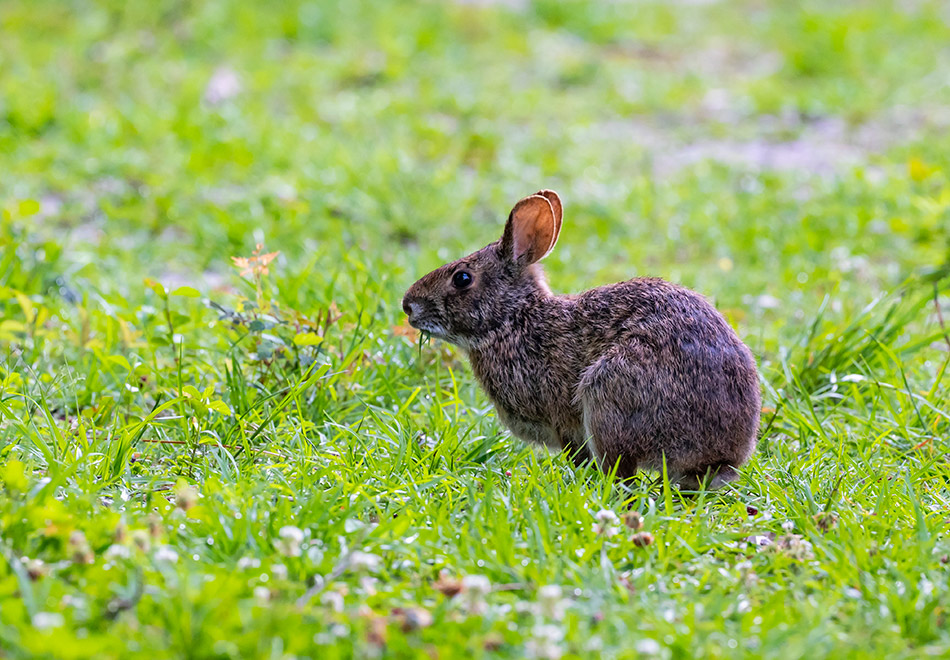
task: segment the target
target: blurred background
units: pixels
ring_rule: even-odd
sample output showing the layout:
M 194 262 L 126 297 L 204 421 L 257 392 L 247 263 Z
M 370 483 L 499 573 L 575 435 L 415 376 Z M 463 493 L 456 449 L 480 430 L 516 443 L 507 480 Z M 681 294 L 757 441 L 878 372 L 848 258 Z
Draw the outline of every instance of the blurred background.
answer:
M 747 332 L 761 335 L 757 349 L 815 311 L 823 296 L 833 292 L 835 307 L 862 306 L 918 269 L 945 262 L 950 142 L 950 4 L 920 0 L 816 2 L 683 0 L 656 2 L 541 0 L 414 2 L 158 2 L 5 0 L 0 7 L 0 198 L 3 204 L 3 283 L 36 293 L 54 289 L 78 300 L 92 293 L 142 297 L 144 276 L 174 287 L 189 283 L 206 293 L 233 285 L 232 255 L 249 255 L 257 243 L 278 252 L 283 275 L 300 281 L 282 292 L 297 307 L 353 298 L 372 281 L 387 321 L 398 318 L 398 296 L 422 272 L 495 239 L 513 201 L 542 187 L 557 189 L 566 201 L 566 224 L 558 248 L 546 261 L 555 291 L 569 291 L 645 273 L 672 278 L 714 297 Z
M 373 1 L 0 0 L 0 656 L 23 657 L 381 657 L 500 654 L 545 657 L 794 657 L 946 657 L 950 404 L 945 283 L 950 213 L 950 3 L 945 0 Z M 733 491 L 681 501 L 646 475 L 629 489 L 507 436 L 456 348 L 422 343 L 401 313 L 401 295 L 421 274 L 497 239 L 513 203 L 540 188 L 557 189 L 565 203 L 563 231 L 545 266 L 555 292 L 572 292 L 639 275 L 665 276 L 710 296 L 758 356 L 764 394 L 762 439 Z M 453 575 L 498 585 L 487 617 L 458 618 Z M 609 542 L 592 530 L 596 510 L 642 512 L 648 534 Z M 572 600 L 562 628 L 538 624 L 541 584 Z

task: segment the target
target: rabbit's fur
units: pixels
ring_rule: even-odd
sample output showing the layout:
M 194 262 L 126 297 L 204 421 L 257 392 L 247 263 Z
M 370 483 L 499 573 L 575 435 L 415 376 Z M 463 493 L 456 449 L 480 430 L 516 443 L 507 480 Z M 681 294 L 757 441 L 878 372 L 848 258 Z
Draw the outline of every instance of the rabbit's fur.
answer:
M 493 403 L 502 422 L 521 439 L 570 451 L 578 463 L 593 458 L 603 471 L 617 468 L 617 476 L 628 479 L 640 468 L 661 469 L 665 458 L 668 474 L 684 488 L 714 487 L 733 479 L 755 448 L 760 411 L 759 385 L 754 357 L 718 311 L 700 294 L 657 278 L 638 278 L 572 295 L 552 295 L 538 261 L 554 248 L 561 225 L 561 202 L 554 192 L 545 190 L 520 201 L 511 212 L 501 239 L 462 259 L 439 268 L 420 279 L 407 292 L 402 303 L 412 326 L 463 348 L 469 356 L 474 373 Z

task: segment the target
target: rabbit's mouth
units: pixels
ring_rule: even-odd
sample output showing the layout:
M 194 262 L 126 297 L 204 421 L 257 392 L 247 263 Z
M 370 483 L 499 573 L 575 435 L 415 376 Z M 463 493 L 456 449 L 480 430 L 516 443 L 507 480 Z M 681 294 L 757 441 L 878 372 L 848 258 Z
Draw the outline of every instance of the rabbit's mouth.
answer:
M 439 324 L 428 322 L 425 320 L 410 320 L 410 325 L 432 337 L 443 340 L 449 340 L 448 332 Z

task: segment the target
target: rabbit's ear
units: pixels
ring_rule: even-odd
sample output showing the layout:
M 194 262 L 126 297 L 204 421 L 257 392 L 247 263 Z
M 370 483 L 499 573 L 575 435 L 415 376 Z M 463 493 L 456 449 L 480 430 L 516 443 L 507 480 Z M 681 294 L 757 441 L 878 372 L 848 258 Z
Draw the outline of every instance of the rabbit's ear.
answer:
M 563 214 L 561 201 L 556 191 L 544 189 L 535 194 L 545 197 L 551 205 L 554 213 L 555 221 L 555 227 L 552 242 L 546 254 L 550 252 L 554 247 L 558 239 L 562 224 L 562 220 Z
M 553 206 L 546 197 L 539 195 L 532 195 L 519 201 L 512 210 L 506 225 L 502 241 L 502 248 L 513 261 L 525 266 L 538 261 L 550 251 L 556 238 L 557 223 Z

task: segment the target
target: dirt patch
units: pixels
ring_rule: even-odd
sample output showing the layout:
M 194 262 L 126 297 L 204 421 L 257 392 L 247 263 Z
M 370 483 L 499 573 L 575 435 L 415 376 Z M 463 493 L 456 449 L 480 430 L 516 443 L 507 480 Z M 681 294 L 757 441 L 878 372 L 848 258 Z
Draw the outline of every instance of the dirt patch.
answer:
M 708 103 L 704 117 L 645 117 L 607 122 L 592 127 L 588 137 L 612 142 L 629 141 L 633 147 L 643 150 L 657 177 L 668 177 L 703 162 L 711 162 L 746 171 L 796 171 L 822 176 L 837 174 L 858 166 L 870 165 L 875 157 L 893 147 L 920 139 L 930 132 L 948 129 L 950 123 L 948 116 L 902 108 L 860 124 L 852 124 L 839 117 L 802 118 L 796 115 L 741 117 L 730 108 L 717 109 Z

